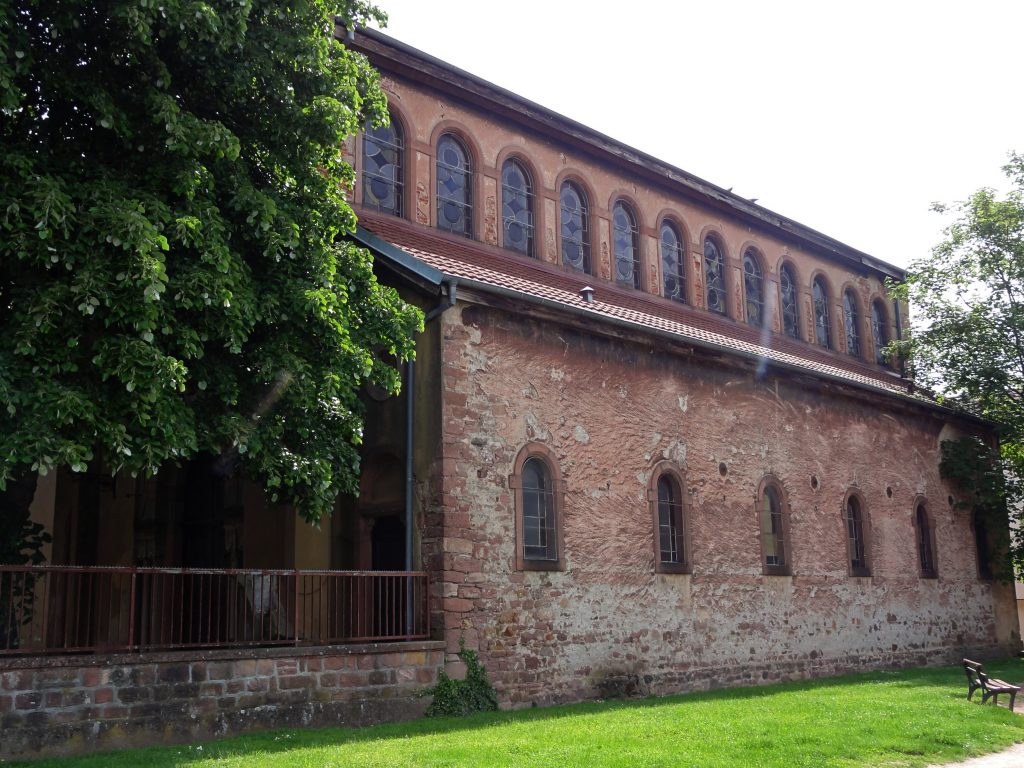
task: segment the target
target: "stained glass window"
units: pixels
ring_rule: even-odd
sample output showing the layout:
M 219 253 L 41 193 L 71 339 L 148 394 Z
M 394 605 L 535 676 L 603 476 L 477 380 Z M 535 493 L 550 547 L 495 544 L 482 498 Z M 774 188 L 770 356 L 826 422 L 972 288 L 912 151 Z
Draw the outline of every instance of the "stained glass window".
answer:
M 795 281 L 791 268 L 785 264 L 780 271 L 780 281 L 782 312 L 782 324 L 784 334 L 794 338 L 799 338 L 799 318 L 798 301 Z
M 686 304 L 685 264 L 681 238 L 673 225 L 668 222 L 664 222 L 661 227 L 660 236 L 660 253 L 662 261 L 662 265 L 664 288 L 664 295 L 669 298 Z
M 726 314 L 726 299 L 724 277 L 724 268 L 721 250 L 718 245 L 712 238 L 708 237 L 704 242 L 704 260 L 707 306 L 709 310 L 721 314 Z
M 858 576 L 863 575 L 868 575 L 868 570 L 866 554 L 866 542 L 864 522 L 860 502 L 856 496 L 852 495 L 847 498 L 846 511 L 846 517 L 848 540 L 848 551 L 850 562 L 851 573 Z
M 445 134 L 438 140 L 436 165 L 437 171 L 437 228 L 468 237 L 472 237 L 471 171 L 468 152 L 458 139 L 449 134 Z
M 832 348 L 828 293 L 821 278 L 816 278 L 813 283 L 812 288 L 815 318 L 815 333 L 817 344 L 827 348 Z
M 636 217 L 628 206 L 621 202 L 616 202 L 613 208 L 613 247 L 615 262 L 615 278 L 618 282 L 628 284 L 635 288 L 641 288 L 641 275 L 638 236 Z
M 856 299 L 851 290 L 847 289 L 843 294 L 844 314 L 844 319 L 847 351 L 849 355 L 860 357 L 859 320 L 859 314 Z
M 363 160 L 362 164 L 363 198 L 364 206 L 397 216 L 403 216 L 403 138 L 400 124 L 392 117 L 389 125 L 375 128 L 367 126 L 363 138 Z
M 872 332 L 875 349 L 875 358 L 877 363 L 881 365 L 886 365 L 887 361 L 883 351 L 885 347 L 889 342 L 886 324 L 886 315 L 885 310 L 880 301 L 875 301 L 872 305 Z
M 530 458 L 524 463 L 522 471 L 522 490 L 523 556 L 525 560 L 557 560 L 557 541 L 555 524 L 554 501 L 549 470 L 544 461 L 538 458 Z
M 657 482 L 658 504 L 658 531 L 659 559 L 662 564 L 682 565 L 685 561 L 683 534 L 683 514 L 680 488 L 674 477 L 668 474 L 662 474 Z
M 588 212 L 586 198 L 580 189 L 571 182 L 566 181 L 562 184 L 560 192 L 561 227 L 561 246 L 563 263 L 579 271 L 590 272 L 590 252 L 588 226 Z
M 534 229 L 533 210 L 533 187 L 529 174 L 516 160 L 509 159 L 504 162 L 502 169 L 502 193 L 503 243 L 504 247 L 528 256 L 533 256 Z
M 764 286 L 761 268 L 756 253 L 753 249 L 747 249 L 743 258 L 746 319 L 749 324 L 758 327 L 764 327 L 765 323 L 764 300 Z

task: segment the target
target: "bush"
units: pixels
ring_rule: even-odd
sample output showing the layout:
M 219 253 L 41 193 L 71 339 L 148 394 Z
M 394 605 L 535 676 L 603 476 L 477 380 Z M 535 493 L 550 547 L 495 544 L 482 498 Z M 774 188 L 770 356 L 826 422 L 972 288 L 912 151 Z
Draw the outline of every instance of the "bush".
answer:
M 496 694 L 476 653 L 465 648 L 464 640 L 460 642 L 459 658 L 465 663 L 467 671 L 464 680 L 453 679 L 442 670 L 439 674 L 438 683 L 427 692 L 434 697 L 426 712 L 428 717 L 447 716 L 460 716 L 476 712 L 497 710 Z

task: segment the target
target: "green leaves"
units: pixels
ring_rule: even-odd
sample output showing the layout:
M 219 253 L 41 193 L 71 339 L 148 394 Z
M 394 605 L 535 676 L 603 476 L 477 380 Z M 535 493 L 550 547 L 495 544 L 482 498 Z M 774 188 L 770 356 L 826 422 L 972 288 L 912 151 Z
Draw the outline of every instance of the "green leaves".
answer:
M 109 471 L 152 472 L 162 463 L 205 452 L 237 451 L 246 470 L 295 504 L 312 521 L 329 510 L 338 491 L 354 489 L 362 426 L 358 391 L 367 380 L 394 391 L 399 383 L 393 368 L 375 363 L 374 348 L 408 358 L 421 315 L 375 281 L 368 254 L 339 239 L 356 221 L 343 196 L 352 176 L 337 152 L 346 135 L 387 112 L 375 71 L 330 36 L 336 12 L 353 21 L 379 14 L 363 2 L 281 4 L 269 2 L 116 2 L 101 8 L 89 2 L 0 2 L 0 288 L 0 477 L 0 485 L 24 469 L 101 464 Z
M 893 344 L 900 354 L 911 361 L 916 379 L 939 392 L 945 401 L 1002 424 L 1003 460 L 994 470 L 1000 477 L 1005 470 L 1024 478 L 1024 300 L 1024 157 L 1013 153 L 1003 170 L 1013 186 L 1003 198 L 991 189 L 981 189 L 966 200 L 953 206 L 935 206 L 940 211 L 955 216 L 930 258 L 912 263 L 907 284 L 893 287 L 894 296 L 911 302 L 913 311 L 911 339 Z M 1021 498 L 1019 483 L 1007 483 L 1003 502 Z M 961 450 L 958 455 L 963 466 L 973 466 Z

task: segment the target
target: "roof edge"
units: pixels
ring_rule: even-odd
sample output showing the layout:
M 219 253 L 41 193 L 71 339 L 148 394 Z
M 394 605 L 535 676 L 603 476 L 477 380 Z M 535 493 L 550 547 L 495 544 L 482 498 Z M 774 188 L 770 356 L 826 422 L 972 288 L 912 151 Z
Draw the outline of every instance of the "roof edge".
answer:
M 442 283 L 447 277 L 443 272 L 425 263 L 398 247 L 384 240 L 361 226 L 357 225 L 356 230 L 348 236 L 370 250 L 374 254 L 385 261 L 392 269 L 408 279 L 425 287 L 440 287 Z

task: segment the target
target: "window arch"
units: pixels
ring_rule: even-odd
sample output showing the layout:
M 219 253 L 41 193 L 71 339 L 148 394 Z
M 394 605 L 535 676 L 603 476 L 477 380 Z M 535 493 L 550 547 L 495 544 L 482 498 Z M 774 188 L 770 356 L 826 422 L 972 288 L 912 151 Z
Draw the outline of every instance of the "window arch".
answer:
M 544 444 L 532 443 L 522 448 L 516 460 L 514 473 L 508 480 L 515 497 L 516 563 L 519 570 L 561 570 L 564 566 L 562 539 L 563 488 L 554 454 Z
M 867 515 L 862 501 L 857 494 L 850 492 L 847 497 L 845 504 L 844 516 L 847 536 L 848 562 L 851 576 L 870 576 L 870 571 L 868 557 L 868 530 Z
M 824 280 L 820 277 L 815 277 L 812 286 L 815 320 L 815 335 L 816 343 L 826 348 L 832 349 L 832 342 L 830 320 L 830 311 L 828 293 Z
M 502 206 L 503 228 L 502 244 L 507 249 L 529 256 L 534 256 L 534 196 L 532 178 L 526 169 L 520 162 L 510 158 L 503 163 L 501 180 L 502 186 Z
M 790 562 L 788 520 L 788 512 L 781 486 L 774 478 L 766 478 L 762 482 L 757 501 L 757 509 L 760 531 L 763 570 L 766 575 L 787 575 L 791 573 Z
M 628 284 L 637 289 L 641 288 L 641 278 L 639 236 L 636 216 L 631 207 L 622 201 L 617 201 L 613 207 L 612 219 L 613 223 L 613 249 L 615 264 L 615 278 L 617 282 Z
M 872 303 L 871 316 L 871 322 L 873 341 L 875 349 L 875 361 L 880 365 L 885 365 L 887 361 L 884 353 L 884 349 L 889 342 L 887 328 L 887 315 L 883 304 L 881 300 L 877 299 Z
M 924 502 L 919 502 L 916 506 L 914 516 L 914 523 L 918 555 L 919 573 L 922 578 L 937 578 L 937 570 L 935 557 L 934 530 Z
M 438 139 L 436 163 L 437 185 L 436 184 L 437 228 L 467 237 L 472 237 L 472 184 L 471 165 L 468 151 L 463 143 L 451 134 L 444 134 Z
M 780 286 L 782 310 L 782 325 L 784 334 L 793 338 L 799 338 L 799 304 L 797 294 L 796 282 L 792 269 L 789 265 L 783 265 L 780 270 Z
M 746 249 L 743 258 L 745 309 L 747 323 L 756 327 L 761 328 L 766 326 L 763 276 L 759 258 L 755 249 L 751 247 Z
M 724 315 L 727 311 L 724 275 L 724 268 L 722 252 L 721 248 L 714 238 L 707 236 L 704 241 L 704 255 L 705 289 L 708 310 Z
M 574 269 L 588 273 L 591 271 L 590 258 L 589 227 L 587 199 L 583 191 L 571 181 L 564 181 L 560 188 L 561 240 L 562 260 L 564 264 Z
M 648 492 L 652 505 L 655 535 L 655 571 L 660 572 L 689 572 L 688 543 L 684 497 L 685 484 L 682 477 L 676 469 L 663 463 L 652 475 L 652 480 Z
M 686 291 L 685 262 L 683 243 L 678 230 L 670 221 L 663 221 L 660 231 L 659 247 L 662 264 L 664 296 L 682 303 L 687 303 Z
M 362 150 L 362 204 L 366 207 L 397 216 L 403 216 L 404 133 L 400 122 L 390 113 L 389 125 L 374 127 L 367 125 L 363 135 Z
M 859 312 L 856 298 L 851 289 L 846 289 L 843 294 L 843 307 L 847 354 L 860 358 L 861 353 L 859 323 Z

